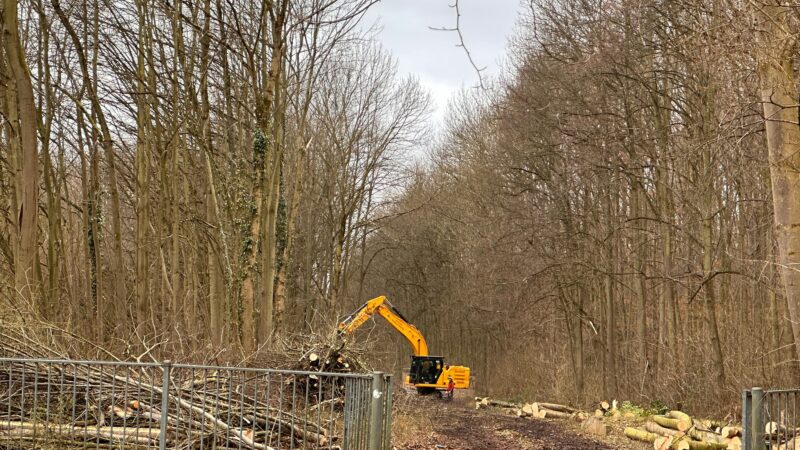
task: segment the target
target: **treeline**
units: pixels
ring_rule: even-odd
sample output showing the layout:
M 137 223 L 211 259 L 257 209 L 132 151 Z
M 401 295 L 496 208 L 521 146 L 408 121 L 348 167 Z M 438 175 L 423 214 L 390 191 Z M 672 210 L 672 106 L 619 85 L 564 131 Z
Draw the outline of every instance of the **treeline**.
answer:
M 770 76 L 795 78 L 791 62 L 796 54 L 797 11 L 774 2 L 742 2 L 734 0 L 626 1 L 531 0 L 524 3 L 518 31 L 510 44 L 509 70 L 486 92 L 472 89 L 452 105 L 445 133 L 435 147 L 431 167 L 419 170 L 393 211 L 406 213 L 380 229 L 368 242 L 368 280 L 372 289 L 382 288 L 430 337 L 435 352 L 473 368 L 479 390 L 501 398 L 537 397 L 581 403 L 613 398 L 681 404 L 695 412 L 717 414 L 739 401 L 745 386 L 793 384 L 797 379 L 797 361 L 791 329 L 793 313 L 781 280 L 781 269 L 796 271 L 778 256 L 763 105 L 773 108 L 766 125 L 788 130 L 784 141 L 796 146 L 797 101 L 775 96 Z M 798 187 L 789 183 L 775 192 L 792 195 Z M 794 165 L 796 158 L 787 151 L 784 157 Z
M 349 282 L 360 280 L 353 261 L 372 227 L 374 213 L 401 179 L 406 150 L 416 142 L 429 100 L 415 80 L 397 77 L 394 60 L 380 47 L 363 15 L 374 2 L 367 0 L 175 0 L 34 0 L 21 2 L 3 1 L 0 108 L 4 120 L 0 129 L 0 320 L 50 323 L 59 334 L 75 335 L 125 355 L 175 356 L 209 348 L 239 349 L 248 354 L 274 337 L 334 322 Z

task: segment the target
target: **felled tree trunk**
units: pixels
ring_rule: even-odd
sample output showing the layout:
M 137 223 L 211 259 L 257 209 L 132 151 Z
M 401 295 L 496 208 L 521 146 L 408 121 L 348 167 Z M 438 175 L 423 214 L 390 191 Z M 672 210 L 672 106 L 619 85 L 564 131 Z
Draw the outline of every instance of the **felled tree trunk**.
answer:
M 660 437 L 658 434 L 653 433 L 643 430 L 630 427 L 626 427 L 624 431 L 625 436 L 631 439 L 644 442 L 653 442 Z

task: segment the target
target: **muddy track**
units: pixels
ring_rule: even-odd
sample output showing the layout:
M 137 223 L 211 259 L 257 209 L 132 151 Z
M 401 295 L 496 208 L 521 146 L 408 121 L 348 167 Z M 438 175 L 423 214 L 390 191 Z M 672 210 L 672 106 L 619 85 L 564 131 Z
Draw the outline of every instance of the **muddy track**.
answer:
M 611 450 L 609 446 L 578 435 L 555 424 L 544 420 L 521 419 L 490 412 L 472 410 L 456 404 L 440 407 L 431 423 L 431 431 L 418 436 L 411 442 L 395 447 L 399 450 L 429 450 L 437 449 L 460 450 L 484 450 L 507 449 L 532 450 Z

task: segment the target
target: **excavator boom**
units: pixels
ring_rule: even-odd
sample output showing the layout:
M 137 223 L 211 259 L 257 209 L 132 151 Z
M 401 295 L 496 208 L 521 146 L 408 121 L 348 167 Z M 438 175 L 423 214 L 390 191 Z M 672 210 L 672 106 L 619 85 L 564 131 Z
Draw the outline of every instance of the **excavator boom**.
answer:
M 380 296 L 370 300 L 363 305 L 339 324 L 339 334 L 350 334 L 362 325 L 374 314 L 378 314 L 385 319 L 388 323 L 405 337 L 411 345 L 414 356 L 428 356 L 428 347 L 423 335 L 415 326 L 411 324 L 390 304 L 385 296 Z

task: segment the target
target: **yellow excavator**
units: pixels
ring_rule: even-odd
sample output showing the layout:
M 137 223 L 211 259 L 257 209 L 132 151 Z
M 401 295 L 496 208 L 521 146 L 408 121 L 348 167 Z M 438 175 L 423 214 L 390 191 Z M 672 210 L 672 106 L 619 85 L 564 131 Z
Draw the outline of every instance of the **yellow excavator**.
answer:
M 420 394 L 441 393 L 447 389 L 451 379 L 454 383 L 454 389 L 468 389 L 470 384 L 470 368 L 463 366 L 454 366 L 445 364 L 444 358 L 440 356 L 429 356 L 427 343 L 421 332 L 404 318 L 402 314 L 391 304 L 385 296 L 379 296 L 368 301 L 339 323 L 338 330 L 340 335 L 350 334 L 362 325 L 376 313 L 382 317 L 408 340 L 412 347 L 413 353 L 409 373 L 405 381 L 407 385 L 414 386 Z

